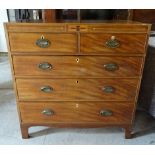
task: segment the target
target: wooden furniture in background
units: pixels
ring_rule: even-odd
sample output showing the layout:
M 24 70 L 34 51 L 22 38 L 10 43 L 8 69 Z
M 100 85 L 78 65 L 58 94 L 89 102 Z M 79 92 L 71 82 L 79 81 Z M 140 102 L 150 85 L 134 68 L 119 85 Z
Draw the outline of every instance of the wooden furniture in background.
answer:
M 134 10 L 130 10 L 131 15 L 130 19 L 134 21 L 140 21 L 138 22 L 148 23 L 152 24 L 152 30 L 155 30 L 155 9 L 132 9 Z
M 14 87 L 16 92 L 17 104 L 20 120 L 21 130 L 23 138 L 29 138 L 28 129 L 29 127 L 41 125 L 43 126 L 62 127 L 94 127 L 117 126 L 125 129 L 125 138 L 131 138 L 132 134 L 132 128 L 143 69 L 146 53 L 148 38 L 150 29 L 150 25 L 124 21 L 118 23 L 113 22 L 101 23 L 6 23 L 5 26 L 11 65 L 14 82 Z
M 155 15 L 155 9 L 111 9 L 111 15 L 110 18 L 116 20 L 129 20 L 138 21 L 140 22 L 152 24 L 152 30 L 155 30 L 155 18 L 154 13 Z M 62 14 L 62 9 L 57 10 L 53 9 L 44 9 L 45 14 L 43 19 L 48 22 L 52 22 L 57 20 L 57 15 L 56 17 L 57 11 L 60 14 Z M 80 10 L 84 10 L 79 13 L 81 11 L 79 11 L 80 9 L 77 9 L 78 12 L 77 15 L 78 15 L 77 19 L 79 22 L 82 18 L 83 17 L 87 18 L 87 16 L 86 12 L 90 10 L 88 9 L 82 9 Z M 99 11 L 98 9 L 98 14 L 100 14 L 101 12 L 108 11 L 106 12 L 110 11 L 110 9 L 102 9 Z M 109 18 L 108 14 L 109 13 L 105 14 L 105 18 Z
M 25 22 L 23 21 L 35 22 L 39 21 L 50 22 L 55 22 L 59 20 L 63 21 L 65 20 L 69 20 L 69 21 L 73 20 L 79 22 L 82 20 L 130 20 L 137 21 L 145 23 L 149 23 L 152 24 L 152 30 L 155 30 L 155 18 L 154 13 L 155 15 L 155 9 L 14 9 L 15 15 L 15 20 L 18 21 Z M 34 20 L 33 17 L 33 11 L 36 10 L 39 14 L 39 20 Z M 12 10 L 7 9 L 9 21 L 13 20 L 12 19 Z
M 54 9 L 44 9 L 43 12 L 43 21 L 48 22 L 54 22 L 56 19 L 56 13 Z
M 43 15 L 43 20 L 47 22 L 53 22 L 59 20 L 63 21 L 64 20 L 72 20 L 80 22 L 80 21 L 85 20 L 128 20 L 130 17 L 130 10 L 124 9 L 73 9 L 44 9 L 43 11 L 44 17 Z

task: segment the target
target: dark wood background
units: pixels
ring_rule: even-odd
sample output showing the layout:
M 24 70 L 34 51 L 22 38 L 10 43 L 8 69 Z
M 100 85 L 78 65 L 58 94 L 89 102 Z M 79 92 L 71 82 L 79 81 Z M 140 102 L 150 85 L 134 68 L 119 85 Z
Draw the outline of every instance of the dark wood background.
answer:
M 83 9 L 68 9 L 68 13 L 67 17 L 73 20 L 80 20 L 81 18 L 86 19 L 94 18 L 96 20 L 99 18 L 103 18 L 104 20 L 108 20 L 109 18 L 115 20 L 130 20 L 142 22 L 147 23 L 151 23 L 152 25 L 152 30 L 155 30 L 155 9 L 97 9 Z M 63 20 L 65 19 L 65 15 L 63 14 L 66 10 L 67 13 L 67 10 L 61 9 L 37 9 L 37 12 L 38 10 L 40 20 L 42 20 L 46 22 L 53 22 L 58 19 Z M 33 9 L 15 9 L 15 11 L 16 21 L 33 20 Z M 91 12 L 95 11 L 96 10 L 96 18 L 95 17 L 95 12 L 94 14 Z M 8 12 L 8 16 L 9 18 L 9 14 Z

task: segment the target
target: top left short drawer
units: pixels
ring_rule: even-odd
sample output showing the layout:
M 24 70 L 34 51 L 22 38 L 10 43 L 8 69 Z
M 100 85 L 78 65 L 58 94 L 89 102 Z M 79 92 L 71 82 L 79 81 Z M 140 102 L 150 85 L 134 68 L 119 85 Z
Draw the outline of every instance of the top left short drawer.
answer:
M 11 52 L 23 52 L 21 53 L 28 52 L 50 52 L 58 54 L 61 53 L 75 53 L 77 50 L 77 38 L 76 34 L 70 33 L 34 33 L 29 33 L 17 32 L 19 33 L 14 32 L 10 32 L 9 34 L 10 48 Z

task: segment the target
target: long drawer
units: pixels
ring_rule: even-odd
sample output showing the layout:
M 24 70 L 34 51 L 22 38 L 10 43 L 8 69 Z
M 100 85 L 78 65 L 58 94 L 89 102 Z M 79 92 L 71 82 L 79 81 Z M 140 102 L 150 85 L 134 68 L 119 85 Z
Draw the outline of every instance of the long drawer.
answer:
M 74 78 L 76 79 L 16 79 L 17 88 L 19 100 L 22 101 L 32 100 L 39 101 L 49 100 L 56 101 L 101 101 L 99 100 L 111 101 L 115 100 L 122 101 L 134 101 L 135 99 L 137 87 L 139 83 L 139 79 L 122 79 L 118 78 L 110 79 L 78 79 Z
M 14 67 L 15 75 L 24 76 L 58 76 L 56 77 L 65 76 L 85 76 L 90 77 L 88 76 L 99 77 L 132 77 L 141 75 L 141 73 L 143 58 L 141 57 L 107 57 L 93 56 L 95 57 L 87 56 L 13 56 L 13 63 Z
M 91 122 L 107 124 L 131 123 L 132 119 L 133 109 L 133 103 L 127 102 L 50 102 L 52 103 L 46 102 L 20 102 L 19 107 L 20 107 L 20 111 L 22 123 L 60 123 L 67 122 L 78 123 Z
M 77 35 L 68 33 L 69 34 L 57 33 L 58 34 L 54 33 L 9 33 L 9 37 L 10 43 L 11 52 L 37 52 L 46 52 L 61 53 L 73 53 L 77 52 Z
M 141 54 L 145 52 L 146 41 L 147 35 L 141 34 L 124 34 L 118 33 L 114 34 L 110 33 L 101 33 L 97 34 L 91 33 L 82 33 L 80 43 L 81 47 L 80 49 L 82 53 L 87 53 L 87 54 L 91 53 L 102 54 L 107 53 L 112 54 L 116 54 L 120 53 L 125 54 L 127 53 L 132 54 Z

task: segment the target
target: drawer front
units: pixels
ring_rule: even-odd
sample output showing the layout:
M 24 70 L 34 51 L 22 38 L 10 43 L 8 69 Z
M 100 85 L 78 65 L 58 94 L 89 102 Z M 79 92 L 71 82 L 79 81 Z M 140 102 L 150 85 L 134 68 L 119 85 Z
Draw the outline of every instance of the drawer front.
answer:
M 141 66 L 143 61 L 143 57 L 127 57 L 129 58 L 123 57 L 107 57 L 93 56 L 95 57 L 87 56 L 14 56 L 13 58 L 14 70 L 16 75 L 33 76 L 37 75 L 48 76 L 58 76 L 56 77 L 63 76 L 83 76 L 104 77 L 132 77 L 141 75 Z
M 18 105 L 20 106 L 20 110 L 22 123 L 57 123 L 70 122 L 75 123 L 90 122 L 108 124 L 131 123 L 132 119 L 133 107 L 134 104 L 130 102 L 122 102 L 124 103 L 116 102 L 53 102 L 49 103 L 45 102 L 31 102 L 25 103 L 27 102 L 22 102 Z
M 56 32 L 66 32 L 66 24 L 60 23 L 62 24 L 56 23 L 38 23 L 40 24 L 36 23 L 19 23 L 17 24 L 13 23 L 9 23 L 5 26 L 7 26 L 7 31 L 10 32 L 35 32 L 35 33 L 38 32 L 49 32 L 47 33 Z
M 145 49 L 146 42 L 147 38 L 147 35 L 143 34 L 109 34 L 101 33 L 97 34 L 87 33 L 88 34 L 85 33 L 81 34 L 81 52 L 84 53 L 94 53 L 103 54 L 107 52 L 108 53 L 115 54 L 119 53 L 126 54 L 126 53 L 133 54 L 135 53 L 136 54 L 144 53 Z
M 119 33 L 121 32 L 126 33 L 147 33 L 148 31 L 148 25 L 142 24 L 138 25 L 140 24 L 136 24 L 128 23 L 129 24 L 117 23 L 118 24 L 114 23 L 109 23 L 103 24 L 99 23 L 101 24 L 97 23 L 99 24 L 90 24 L 88 27 L 89 30 L 87 31 L 92 32 L 96 33 L 96 32 L 100 33 L 98 32 L 103 33 L 112 33 L 112 32 L 116 33 L 114 32 Z
M 103 100 L 110 101 L 114 100 L 123 101 L 134 101 L 135 99 L 137 87 L 138 83 L 139 83 L 139 79 L 119 79 L 113 78 L 115 79 L 16 79 L 17 86 L 19 99 L 21 101 L 33 100 L 38 101 L 48 100 L 57 101 L 98 101 Z
M 77 51 L 77 38 L 76 34 L 72 34 L 48 33 L 9 33 L 10 47 L 12 52 L 51 52 L 56 53 L 58 52 L 73 53 Z

